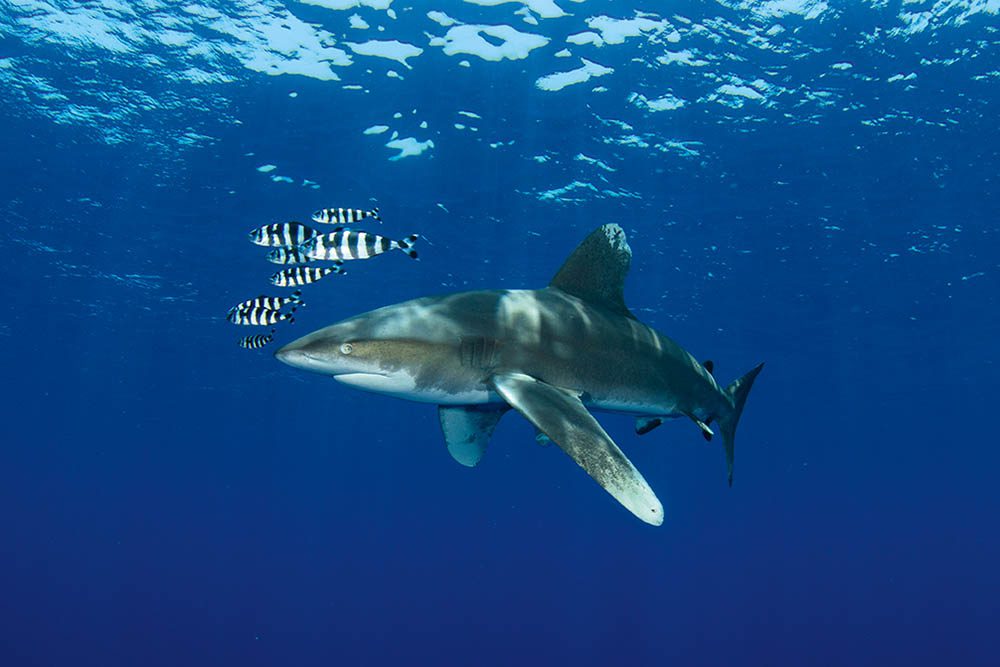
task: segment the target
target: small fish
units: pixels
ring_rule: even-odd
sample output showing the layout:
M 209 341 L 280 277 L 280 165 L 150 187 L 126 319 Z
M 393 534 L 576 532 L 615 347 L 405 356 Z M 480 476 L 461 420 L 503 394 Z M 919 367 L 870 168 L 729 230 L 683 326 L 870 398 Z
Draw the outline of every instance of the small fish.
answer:
M 400 241 L 393 240 L 374 234 L 341 230 L 328 234 L 320 235 L 298 247 L 306 257 L 321 260 L 345 260 L 366 259 L 396 249 L 400 250 L 413 259 L 417 259 L 417 252 L 412 247 L 419 237 L 416 233 Z
M 233 307 L 230 312 L 241 310 L 249 310 L 255 308 L 262 308 L 272 310 L 279 310 L 286 305 L 293 303 L 300 307 L 305 305 L 301 298 L 301 290 L 297 290 L 291 296 L 285 297 L 276 297 L 261 295 L 242 302 Z
M 252 325 L 256 326 L 273 325 L 282 321 L 294 322 L 293 315 L 296 309 L 293 307 L 290 312 L 284 313 L 270 309 L 257 307 L 244 310 L 232 310 L 227 316 L 227 320 L 232 323 L 238 325 Z
M 238 341 L 238 345 L 242 348 L 247 349 L 259 349 L 272 342 L 274 338 L 275 329 L 273 327 L 268 334 L 259 334 L 246 336 Z
M 295 221 L 266 225 L 249 232 L 249 240 L 256 245 L 274 247 L 283 246 L 292 247 L 297 246 L 317 236 L 318 232 L 303 224 Z
M 331 267 L 297 266 L 288 268 L 278 272 L 271 276 L 270 281 L 273 284 L 282 287 L 299 286 L 316 282 L 326 276 L 332 274 L 342 274 L 346 273 L 342 267 L 339 265 Z
M 381 223 L 382 220 L 380 216 L 379 209 L 376 207 L 368 211 L 357 209 L 331 208 L 322 209 L 315 211 L 312 215 L 312 221 L 323 224 L 348 224 L 361 221 L 366 218 L 372 218 Z
M 276 248 L 267 255 L 268 261 L 277 264 L 301 264 L 313 261 L 313 258 L 306 256 L 302 251 L 300 246 L 296 247 L 280 247 Z M 310 243 L 310 240 L 305 243 Z

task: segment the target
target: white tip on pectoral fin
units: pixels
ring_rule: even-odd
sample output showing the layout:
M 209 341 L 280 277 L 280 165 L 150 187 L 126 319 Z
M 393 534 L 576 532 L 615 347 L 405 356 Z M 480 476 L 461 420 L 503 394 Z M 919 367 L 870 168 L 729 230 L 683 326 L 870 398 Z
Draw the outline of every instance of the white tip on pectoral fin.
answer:
M 562 389 L 552 386 L 520 373 L 496 374 L 492 379 L 495 389 L 506 401 L 563 450 L 612 496 L 644 522 L 659 526 L 663 521 L 663 507 L 643 477 L 584 406 L 578 397 Z

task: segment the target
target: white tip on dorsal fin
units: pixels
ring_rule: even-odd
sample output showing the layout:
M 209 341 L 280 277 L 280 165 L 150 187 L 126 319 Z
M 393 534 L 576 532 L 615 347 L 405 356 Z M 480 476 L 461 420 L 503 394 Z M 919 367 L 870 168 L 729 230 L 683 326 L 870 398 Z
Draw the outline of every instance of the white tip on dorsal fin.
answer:
M 632 254 L 623 229 L 615 224 L 608 224 L 598 228 L 587 237 L 568 258 L 552 280 L 550 285 L 588 302 L 629 317 L 633 317 L 625 305 L 623 291 L 625 278 L 629 270 Z

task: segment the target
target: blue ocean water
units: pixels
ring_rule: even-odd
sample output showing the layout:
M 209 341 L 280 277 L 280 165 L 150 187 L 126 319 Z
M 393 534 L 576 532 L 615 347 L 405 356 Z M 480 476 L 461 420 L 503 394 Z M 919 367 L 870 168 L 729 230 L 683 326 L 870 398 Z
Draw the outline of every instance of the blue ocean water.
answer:
M 605 1 L 199 0 L 0 0 L 1 280 L 6 314 L 0 321 L 4 434 L 0 454 L 0 665 L 327 665 L 440 664 L 835 665 L 994 664 L 1000 588 L 995 410 L 1000 278 L 999 214 L 1000 5 L 993 0 L 828 3 L 821 0 L 621 3 Z M 634 256 L 625 298 L 638 317 L 680 342 L 726 382 L 766 360 L 739 427 L 734 487 L 727 489 L 722 448 L 688 423 L 671 422 L 640 439 L 626 416 L 602 414 L 599 420 L 650 482 L 665 506 L 667 520 L 657 529 L 634 519 L 555 447 L 536 447 L 533 428 L 516 414 L 503 419 L 480 466 L 463 469 L 446 452 L 434 407 L 361 392 L 281 365 L 270 354 L 281 344 L 341 318 L 417 296 L 469 289 L 542 287 L 590 230 L 611 221 L 625 228 Z M 420 263 L 393 252 L 305 288 L 306 307 L 259 352 L 235 344 L 251 331 L 224 321 L 231 305 L 271 289 L 273 269 L 245 232 L 327 206 L 377 206 L 387 235 L 422 234 Z

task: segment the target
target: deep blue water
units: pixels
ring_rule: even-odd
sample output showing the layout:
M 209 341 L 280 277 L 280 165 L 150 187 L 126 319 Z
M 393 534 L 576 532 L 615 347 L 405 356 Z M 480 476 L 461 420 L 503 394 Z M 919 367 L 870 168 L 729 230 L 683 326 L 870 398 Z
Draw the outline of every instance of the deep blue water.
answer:
M 31 2 L 0 2 L 1 280 L 6 314 L 0 321 L 3 443 L 0 447 L 0 665 L 326 665 L 441 664 L 835 665 L 994 664 L 1000 551 L 994 422 L 1000 315 L 998 9 L 996 2 L 896 2 L 830 7 L 821 2 L 626 3 L 556 0 L 565 15 L 443 0 L 433 3 L 373 2 L 343 11 L 299 2 Z M 766 360 L 740 423 L 734 488 L 726 488 L 723 449 L 677 421 L 639 439 L 624 415 L 598 416 L 665 503 L 666 521 L 655 529 L 629 515 L 555 447 L 537 447 L 529 424 L 514 413 L 503 420 L 481 465 L 466 470 L 447 456 L 434 407 L 361 392 L 281 365 L 271 355 L 277 345 L 344 317 L 414 297 L 465 289 L 542 287 L 585 234 L 608 221 L 624 226 L 635 257 L 625 296 L 634 313 L 714 365 L 723 383 Z M 306 307 L 263 351 L 240 350 L 235 340 L 251 332 L 224 321 L 231 304 L 272 289 L 266 279 L 274 269 L 244 235 L 260 224 L 307 217 L 316 207 L 379 205 L 388 235 L 422 234 L 420 263 L 394 252 L 305 288 Z M 550 40 L 518 60 L 448 54 L 433 40 L 453 29 L 427 16 L 441 10 L 462 24 L 503 25 Z M 353 51 L 367 40 L 404 42 L 423 50 L 403 63 Z M 615 71 L 557 90 L 545 90 L 546 75 L 587 67 L 586 61 Z M 393 133 L 434 144 L 418 155 L 390 161 Z M 588 18 L 622 19 L 623 44 Z M 605 43 L 572 36 L 593 28 Z M 371 27 L 349 28 L 351 14 Z

